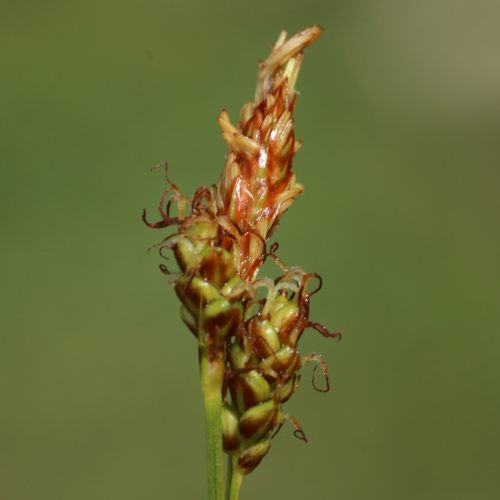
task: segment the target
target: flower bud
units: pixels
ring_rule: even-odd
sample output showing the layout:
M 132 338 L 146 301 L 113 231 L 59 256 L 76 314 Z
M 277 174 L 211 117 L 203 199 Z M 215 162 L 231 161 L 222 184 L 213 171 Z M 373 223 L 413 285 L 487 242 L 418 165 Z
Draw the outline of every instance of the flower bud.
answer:
M 239 410 L 243 412 L 254 406 L 266 401 L 271 397 L 269 384 L 263 376 L 257 370 L 251 370 L 231 377 L 229 384 L 232 400 Z
M 276 330 L 268 320 L 263 320 L 253 319 L 249 322 L 248 329 L 249 333 L 253 338 L 253 345 L 259 358 L 262 359 L 272 354 L 272 353 L 280 348 L 280 342 L 278 334 Z
M 256 440 L 272 429 L 281 420 L 281 407 L 273 400 L 269 400 L 269 401 L 262 403 L 247 410 L 240 418 L 239 429 L 244 438 Z
M 239 275 L 235 275 L 227 281 L 221 289 L 221 293 L 228 298 L 235 300 L 241 301 L 245 299 L 249 299 L 253 298 L 256 294 L 255 290 L 252 288 L 245 282 L 242 279 Z
M 178 265 L 182 272 L 184 272 L 194 266 L 197 260 L 197 253 L 196 249 L 194 245 L 191 241 L 186 238 L 179 238 L 176 243 L 173 249 L 176 260 Z
M 227 404 L 222 407 L 222 427 L 223 447 L 226 452 L 230 452 L 239 449 L 240 445 L 240 434 L 238 428 L 239 421 L 236 412 Z
M 276 395 L 281 403 L 285 403 L 292 395 L 297 389 L 299 385 L 300 375 L 295 374 L 283 383 L 278 385 L 276 389 Z
M 221 298 L 220 294 L 216 288 L 212 285 L 198 277 L 181 276 L 176 283 L 175 290 L 179 298 L 191 313 L 192 313 L 197 317 L 201 308 L 202 310 L 208 303 Z
M 191 240 L 196 249 L 197 253 L 200 253 L 207 245 L 209 240 L 214 239 L 217 235 L 218 225 L 211 222 L 198 222 L 189 228 L 189 230 L 183 233 Z
M 254 470 L 258 466 L 262 459 L 268 452 L 270 448 L 271 444 L 271 435 L 269 434 L 266 438 L 258 442 L 254 445 L 248 448 L 239 456 L 238 461 L 238 467 L 246 474 L 248 474 Z
M 272 315 L 270 321 L 273 326 L 278 330 L 280 339 L 283 344 L 286 339 L 287 335 L 293 327 L 299 316 L 299 309 L 296 303 L 291 303 L 279 309 Z
M 227 250 L 217 247 L 207 247 L 201 252 L 200 257 L 201 261 L 198 267 L 199 272 L 201 277 L 209 281 L 217 287 L 219 288 L 225 284 L 234 274 L 234 267 L 233 258 Z
M 252 353 L 247 353 L 242 343 L 237 341 L 230 346 L 229 350 L 228 357 L 232 370 L 236 371 L 244 369 L 249 361 Z
M 242 280 L 240 276 L 236 275 L 227 281 L 221 289 L 221 293 L 226 296 L 227 295 L 228 295 L 233 291 L 237 284 L 242 282 Z
M 285 306 L 289 305 L 290 303 L 286 296 L 282 295 L 278 295 L 274 300 L 270 312 L 272 317 L 278 310 Z
M 284 346 L 274 354 L 269 356 L 260 362 L 259 366 L 265 370 L 270 369 L 278 373 L 290 373 L 299 369 L 300 367 L 300 358 L 298 350 L 288 346 Z
M 235 327 L 239 325 L 243 318 L 243 306 L 238 302 L 231 303 L 226 299 L 220 299 L 210 302 L 203 310 L 203 330 L 210 333 L 211 336 L 216 343 L 222 342 L 228 333 L 232 333 Z

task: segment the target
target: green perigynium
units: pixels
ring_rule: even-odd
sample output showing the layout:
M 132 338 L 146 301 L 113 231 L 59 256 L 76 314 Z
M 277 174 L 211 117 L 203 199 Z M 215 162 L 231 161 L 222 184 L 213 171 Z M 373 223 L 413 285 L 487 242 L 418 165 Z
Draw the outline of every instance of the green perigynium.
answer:
M 222 500 L 222 448 L 228 455 L 230 472 L 226 498 L 233 500 L 237 498 L 243 476 L 253 471 L 269 451 L 272 437 L 288 418 L 295 427 L 295 435 L 305 441 L 305 435 L 294 417 L 283 412 L 283 405 L 299 387 L 299 370 L 308 362 L 317 362 L 325 375 L 328 391 L 328 374 L 322 358 L 312 353 L 304 355 L 299 352 L 298 343 L 305 329 L 314 328 L 326 337 L 341 337 L 341 332 L 331 333 L 322 325 L 310 321 L 310 299 L 320 288 L 321 280 L 317 274 L 309 274 L 299 267 L 287 267 L 276 255 L 277 243 L 267 250 L 267 241 L 277 231 L 280 219 L 303 188 L 297 181 L 291 166 L 301 143 L 295 139 L 292 118 L 296 100 L 295 85 L 302 61 L 302 50 L 321 36 L 322 28 L 313 25 L 286 41 L 286 31 L 281 34 L 266 61 L 260 63 L 255 100 L 244 105 L 237 126 L 232 125 L 225 110 L 218 120 L 229 151 L 218 185 L 199 188 L 191 199 L 185 198 L 175 184 L 170 181 L 165 163 L 166 178 L 170 188 L 162 196 L 159 207 L 161 220 L 156 223 L 143 222 L 154 228 L 177 227 L 177 231 L 159 244 L 161 253 L 165 248 L 173 251 L 180 272 L 170 273 L 163 264 L 161 270 L 169 275 L 181 304 L 181 318 L 198 340 L 201 379 L 205 400 L 207 428 L 207 450 L 210 500 Z M 272 258 L 281 269 L 279 278 L 258 277 L 263 261 Z M 316 290 L 307 290 L 310 280 L 320 282 Z M 170 214 L 172 204 L 177 204 L 177 217 Z M 265 290 L 265 299 L 259 298 L 259 289 Z

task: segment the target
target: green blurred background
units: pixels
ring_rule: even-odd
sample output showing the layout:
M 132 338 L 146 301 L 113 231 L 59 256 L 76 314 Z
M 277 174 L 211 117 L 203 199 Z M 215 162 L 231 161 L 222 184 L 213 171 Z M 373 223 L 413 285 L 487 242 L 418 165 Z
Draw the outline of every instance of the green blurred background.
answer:
M 263 59 L 283 27 L 292 34 L 313 23 L 325 27 L 324 36 L 305 52 L 296 113 L 296 134 L 303 142 L 294 169 L 306 189 L 284 219 L 277 237 L 283 261 L 322 275 L 325 286 L 312 302 L 312 318 L 335 330 L 346 323 L 344 339 L 338 344 L 308 330 L 302 349 L 322 353 L 330 369 L 333 390 L 323 396 L 310 386 L 311 368 L 305 368 L 300 391 L 285 407 L 297 418 L 310 440 L 307 445 L 294 438 L 290 424 L 283 428 L 261 466 L 244 481 L 241 499 L 366 499 L 487 500 L 500 498 L 500 231 L 500 139 L 500 3 L 492 1 L 368 0 L 214 2 L 122 1 L 3 1 L 0 16 L 1 209 L 0 492 L 1 500 L 205 499 L 204 427 L 195 342 L 178 317 L 178 300 L 157 267 L 161 259 L 145 250 L 167 233 L 147 229 L 139 219 L 144 206 L 154 220 L 159 197 L 165 186 L 163 174 L 148 168 L 168 159 L 172 178 L 186 194 L 218 180 L 227 150 L 215 120 L 224 106 L 235 122 L 242 104 L 253 97 L 258 59 Z

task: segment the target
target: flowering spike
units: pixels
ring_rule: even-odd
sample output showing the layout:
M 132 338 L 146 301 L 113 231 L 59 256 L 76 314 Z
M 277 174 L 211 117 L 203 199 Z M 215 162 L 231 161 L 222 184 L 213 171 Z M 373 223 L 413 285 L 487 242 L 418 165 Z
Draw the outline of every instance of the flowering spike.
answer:
M 208 427 L 208 454 L 211 471 L 220 470 L 222 446 L 230 456 L 233 469 L 231 496 L 241 483 L 242 476 L 252 472 L 269 450 L 273 431 L 288 420 L 295 426 L 295 436 L 306 442 L 305 434 L 295 419 L 282 411 L 282 406 L 299 388 L 301 366 L 311 361 L 319 363 L 326 379 L 326 390 L 318 389 L 313 379 L 313 387 L 322 393 L 329 389 L 328 373 L 324 361 L 313 353 L 301 357 L 297 344 L 306 328 L 313 328 L 326 337 L 341 339 L 341 331 L 332 334 L 323 325 L 309 320 L 311 297 L 321 289 L 322 281 L 319 275 L 306 272 L 298 266 L 288 267 L 275 255 L 279 244 L 273 243 L 267 253 L 266 242 L 278 229 L 280 219 L 303 189 L 292 169 L 294 157 L 302 144 L 295 139 L 293 115 L 296 101 L 295 87 L 303 58 L 302 51 L 322 34 L 322 28 L 313 25 L 286 41 L 287 31 L 282 32 L 265 61 L 259 63 L 258 78 L 254 101 L 244 104 L 237 125 L 231 124 L 227 111 L 222 110 L 218 122 L 229 151 L 217 186 L 198 188 L 191 199 L 185 197 L 169 177 L 166 162 L 154 168 L 164 167 L 168 189 L 163 192 L 158 208 L 162 220 L 150 223 L 143 212 L 143 221 L 151 228 L 177 227 L 177 231 L 153 246 L 159 246 L 161 257 L 164 249 L 172 249 L 180 271 L 172 274 L 163 263 L 160 268 L 175 285 L 175 291 L 181 303 L 181 318 L 198 341 L 200 367 Z M 279 278 L 258 277 L 259 270 L 268 256 L 279 266 Z M 208 481 L 213 489 L 210 498 L 220 498 L 220 473 Z M 308 282 L 315 277 L 319 282 L 315 290 L 307 291 Z M 170 215 L 173 204 L 177 204 L 177 216 Z M 259 288 L 263 288 L 268 293 L 259 296 Z
M 240 275 L 249 282 L 254 280 L 260 266 L 255 264 L 263 253 L 263 243 L 268 237 L 270 232 L 292 203 L 295 197 L 304 190 L 296 181 L 296 177 L 292 170 L 293 157 L 300 144 L 295 141 L 292 117 L 295 105 L 295 85 L 302 59 L 301 51 L 319 37 L 323 30 L 316 25 L 299 33 L 285 43 L 286 31 L 282 32 L 269 57 L 259 64 L 259 73 L 255 100 L 244 106 L 236 127 L 230 124 L 227 112 L 223 110 L 218 120 L 230 151 L 218 187 L 217 207 L 220 214 L 229 217 L 239 228 L 243 236 L 240 242 Z

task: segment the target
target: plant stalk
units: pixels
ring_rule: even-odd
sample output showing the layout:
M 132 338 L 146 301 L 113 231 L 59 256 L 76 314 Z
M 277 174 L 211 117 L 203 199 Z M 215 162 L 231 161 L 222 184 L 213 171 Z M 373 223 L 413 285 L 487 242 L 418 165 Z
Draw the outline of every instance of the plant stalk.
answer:
M 209 352 L 209 347 L 201 348 L 200 368 L 201 374 L 201 381 L 204 397 L 206 428 L 207 460 L 208 500 L 223 500 L 223 458 L 222 435 L 221 406 L 222 408 L 222 388 L 224 369 L 223 361 Z
M 239 468 L 238 463 L 238 456 L 236 455 L 231 458 L 231 466 L 230 470 L 231 474 L 230 483 L 229 482 L 229 475 L 228 478 L 228 485 L 227 500 L 238 500 L 241 487 L 244 476 L 243 471 Z

